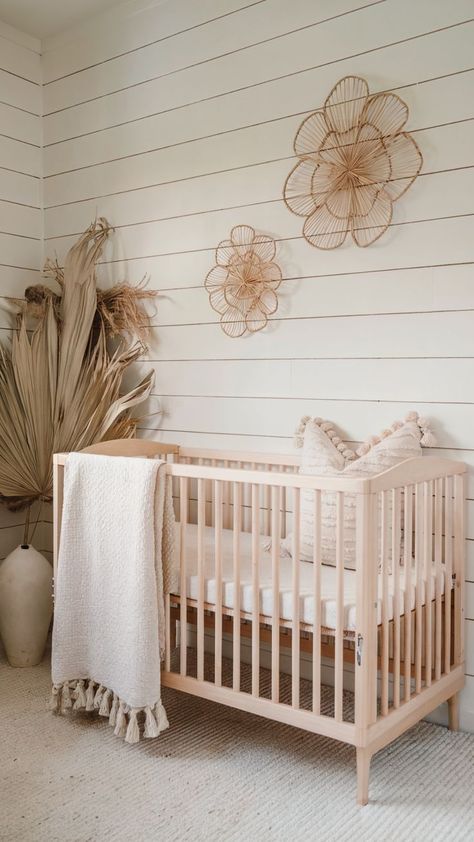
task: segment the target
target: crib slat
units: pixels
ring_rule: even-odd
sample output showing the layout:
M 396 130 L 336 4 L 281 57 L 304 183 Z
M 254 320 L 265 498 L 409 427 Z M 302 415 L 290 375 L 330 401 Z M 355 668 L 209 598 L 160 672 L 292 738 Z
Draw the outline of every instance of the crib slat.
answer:
M 234 607 L 233 628 L 233 691 L 240 691 L 240 597 L 241 593 L 240 578 L 240 537 L 242 525 L 242 483 L 233 483 L 233 588 L 234 592 L 233 603 Z
M 456 576 L 454 597 L 455 615 L 454 640 L 454 661 L 457 666 L 464 662 L 464 560 L 464 509 L 465 505 L 464 494 L 464 479 L 462 475 L 454 477 L 454 571 Z
M 412 609 L 411 604 L 412 570 L 413 530 L 413 486 L 404 486 L 404 560 L 405 594 L 404 605 L 405 621 L 404 634 L 405 632 L 404 667 L 404 695 L 405 701 L 409 701 L 411 694 L 411 667 L 412 635 Z
M 343 654 L 344 598 L 344 492 L 336 492 L 336 618 L 335 641 L 335 665 L 334 696 L 334 714 L 336 721 L 341 722 L 343 717 Z
M 197 680 L 204 681 L 204 589 L 205 581 L 204 576 L 205 572 L 204 568 L 205 560 L 204 555 L 205 549 L 205 508 L 206 504 L 205 495 L 205 480 L 198 478 L 198 562 L 197 566 L 198 582 L 197 617 Z
M 260 544 L 260 520 L 259 487 L 257 484 L 252 484 L 252 503 L 251 507 L 252 515 L 252 696 L 259 697 L 259 653 L 260 642 L 259 607 L 260 600 L 259 593 L 259 566 Z
M 422 643 L 423 621 L 422 586 L 423 582 L 422 575 L 422 556 L 423 534 L 423 486 L 420 482 L 415 485 L 415 576 L 416 586 L 415 609 L 415 690 L 417 694 L 421 692 L 422 666 Z
M 434 527 L 435 543 L 434 555 L 435 561 L 435 603 L 436 607 L 435 612 L 435 680 L 440 680 L 442 669 L 442 599 L 441 595 L 442 585 L 442 525 L 443 489 L 443 480 L 438 478 L 435 482 L 435 523 Z
M 393 660 L 394 664 L 393 681 L 393 704 L 396 709 L 400 704 L 400 540 L 401 534 L 400 511 L 400 494 L 399 489 L 393 489 L 392 494 L 392 559 L 393 581 L 394 592 L 393 599 Z
M 444 650 L 445 658 L 444 669 L 445 673 L 451 672 L 451 616 L 452 594 L 453 556 L 453 481 L 452 477 L 447 477 L 445 488 L 445 613 L 445 627 Z
M 223 517 L 223 525 L 226 529 L 231 527 L 230 495 L 230 485 L 227 481 L 225 484 L 224 482 L 223 497 L 224 512 Z M 229 460 L 224 460 L 224 467 L 229 467 Z
M 425 682 L 427 687 L 431 686 L 432 678 L 432 508 L 433 500 L 432 496 L 433 492 L 431 481 L 424 483 L 423 536 L 423 558 L 425 581 Z
M 264 513 L 263 534 L 268 536 L 270 534 L 271 514 L 271 485 L 263 485 L 263 499 Z M 271 471 L 271 465 L 264 465 L 264 470 Z
M 299 710 L 300 682 L 300 631 L 299 627 L 300 619 L 300 605 L 299 601 L 300 579 L 300 490 L 295 488 L 293 491 L 293 531 L 292 554 L 292 707 Z
M 182 476 L 179 480 L 180 514 L 180 672 L 182 676 L 186 676 L 187 668 L 187 590 L 186 567 L 186 528 L 188 516 L 188 479 Z
M 165 664 L 165 670 L 170 673 L 171 665 L 171 621 L 170 612 L 171 608 L 170 599 L 170 594 L 165 594 Z
M 320 714 L 321 706 L 321 493 L 319 489 L 314 491 L 314 522 L 313 545 L 313 641 L 312 664 L 312 707 L 314 713 Z
M 280 486 L 281 508 L 281 538 L 286 538 L 286 489 L 284 486 Z M 280 467 L 283 473 L 285 470 L 284 466 Z
M 272 637 L 271 646 L 272 658 L 271 687 L 272 702 L 279 702 L 279 673 L 280 643 L 280 627 L 279 623 L 280 613 L 280 588 L 279 575 L 280 561 L 279 554 L 280 532 L 280 521 L 281 517 L 280 508 L 280 499 L 278 487 L 273 486 L 271 490 L 271 529 L 272 551 Z
M 214 681 L 217 686 L 221 686 L 222 682 L 222 539 L 223 517 L 223 501 L 222 484 L 219 480 L 214 482 L 214 509 L 215 531 L 215 586 L 216 590 L 215 605 L 215 674 Z M 224 484 L 228 487 L 228 482 Z
M 388 714 L 389 664 L 389 621 L 388 616 L 389 594 L 388 580 L 389 570 L 388 516 L 389 518 L 388 503 L 388 492 L 384 490 L 381 494 L 381 519 L 382 527 L 381 550 L 382 574 L 382 657 L 381 684 L 381 711 L 384 716 Z

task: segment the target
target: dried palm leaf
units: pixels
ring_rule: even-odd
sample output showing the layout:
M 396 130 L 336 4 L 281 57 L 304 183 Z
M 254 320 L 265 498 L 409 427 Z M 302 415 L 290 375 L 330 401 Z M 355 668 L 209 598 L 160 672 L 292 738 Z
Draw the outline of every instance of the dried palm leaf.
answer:
M 150 395 L 153 383 L 153 372 L 149 372 L 135 387 L 121 394 L 123 374 L 143 354 L 143 344 L 122 334 L 136 334 L 147 327 L 146 316 L 140 311 L 136 300 L 120 308 L 117 299 L 125 300 L 127 293 L 120 289 L 113 305 L 117 320 L 98 317 L 98 296 L 95 281 L 95 266 L 111 228 L 104 219 L 94 222 L 68 253 L 60 282 L 61 295 L 57 295 L 47 288 L 34 287 L 20 313 L 10 348 L 0 348 L 0 501 L 15 510 L 29 506 L 36 500 L 52 500 L 52 457 L 54 452 L 77 450 L 98 441 L 134 435 L 136 423 L 131 412 Z M 35 302 L 37 323 L 32 333 L 27 330 L 27 320 L 32 314 L 30 305 Z M 112 332 L 118 339 L 114 352 L 108 348 L 107 335 Z M 131 318 L 129 324 L 124 316 L 128 308 Z

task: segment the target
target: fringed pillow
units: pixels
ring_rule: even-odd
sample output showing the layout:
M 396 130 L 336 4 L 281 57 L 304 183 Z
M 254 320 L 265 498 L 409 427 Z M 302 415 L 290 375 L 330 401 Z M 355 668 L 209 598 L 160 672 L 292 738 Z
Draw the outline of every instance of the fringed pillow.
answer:
M 296 432 L 296 445 L 303 448 L 302 462 L 298 473 L 316 476 L 339 476 L 358 478 L 366 478 L 374 476 L 409 458 L 421 456 L 421 446 L 435 446 L 435 441 L 427 420 L 419 417 L 416 412 L 410 412 L 404 422 L 395 422 L 390 429 L 384 430 L 380 437 L 372 437 L 355 451 L 342 441 L 331 423 L 318 418 L 304 417 Z M 321 550 L 323 563 L 332 565 L 336 564 L 336 492 L 323 492 L 321 496 Z M 302 489 L 301 496 L 300 555 L 302 560 L 313 562 L 314 509 L 314 491 Z M 355 494 L 344 494 L 344 567 L 355 570 L 356 506 Z M 291 533 L 280 543 L 284 555 L 291 555 L 292 547 Z

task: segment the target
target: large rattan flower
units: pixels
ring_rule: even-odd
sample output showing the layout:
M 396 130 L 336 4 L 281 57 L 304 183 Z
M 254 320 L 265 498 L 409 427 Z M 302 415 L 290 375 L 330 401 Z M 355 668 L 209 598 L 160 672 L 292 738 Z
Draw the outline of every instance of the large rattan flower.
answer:
M 401 131 L 408 118 L 408 107 L 399 97 L 391 93 L 376 94 L 370 97 L 367 82 L 361 78 L 349 76 L 339 81 L 329 95 L 323 108 L 306 118 L 298 130 L 294 144 L 295 153 L 301 158 L 286 180 L 284 194 L 285 203 L 296 214 L 306 217 L 303 233 L 309 243 L 321 249 L 332 249 L 342 245 L 349 230 L 357 246 L 366 246 L 378 239 L 389 226 L 392 216 L 392 205 L 410 186 L 420 171 L 423 158 L 416 143 L 408 133 Z
M 229 240 L 222 241 L 216 251 L 216 264 L 206 277 L 205 285 L 212 308 L 221 315 L 220 323 L 223 331 L 230 337 L 239 337 L 248 332 L 254 333 L 264 328 L 268 320 L 268 316 L 276 312 L 278 305 L 276 292 L 281 282 L 281 271 L 273 261 L 276 249 L 274 240 L 267 236 L 256 234 L 254 229 L 245 225 L 239 225 L 232 229 Z

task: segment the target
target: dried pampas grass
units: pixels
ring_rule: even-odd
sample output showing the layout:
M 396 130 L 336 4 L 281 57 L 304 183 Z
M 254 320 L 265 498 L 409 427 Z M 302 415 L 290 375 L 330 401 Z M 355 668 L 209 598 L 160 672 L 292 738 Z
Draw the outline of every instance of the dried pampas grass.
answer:
M 95 267 L 111 229 L 106 219 L 99 219 L 90 226 L 68 253 L 63 271 L 56 263 L 48 263 L 46 274 L 59 284 L 59 293 L 40 285 L 28 288 L 10 348 L 0 347 L 0 501 L 13 511 L 27 507 L 37 500 L 50 501 L 52 497 L 52 457 L 54 453 L 81 449 L 98 441 L 130 437 L 135 433 L 136 423 L 131 412 L 150 395 L 154 372 L 150 372 L 133 388 L 121 394 L 122 380 L 125 370 L 143 354 L 149 319 L 140 304 L 156 294 L 143 289 L 143 284 L 135 288 L 123 283 L 105 292 L 96 288 Z M 112 351 L 107 340 L 112 335 L 115 339 Z M 33 318 L 35 323 L 32 332 L 27 329 Z

